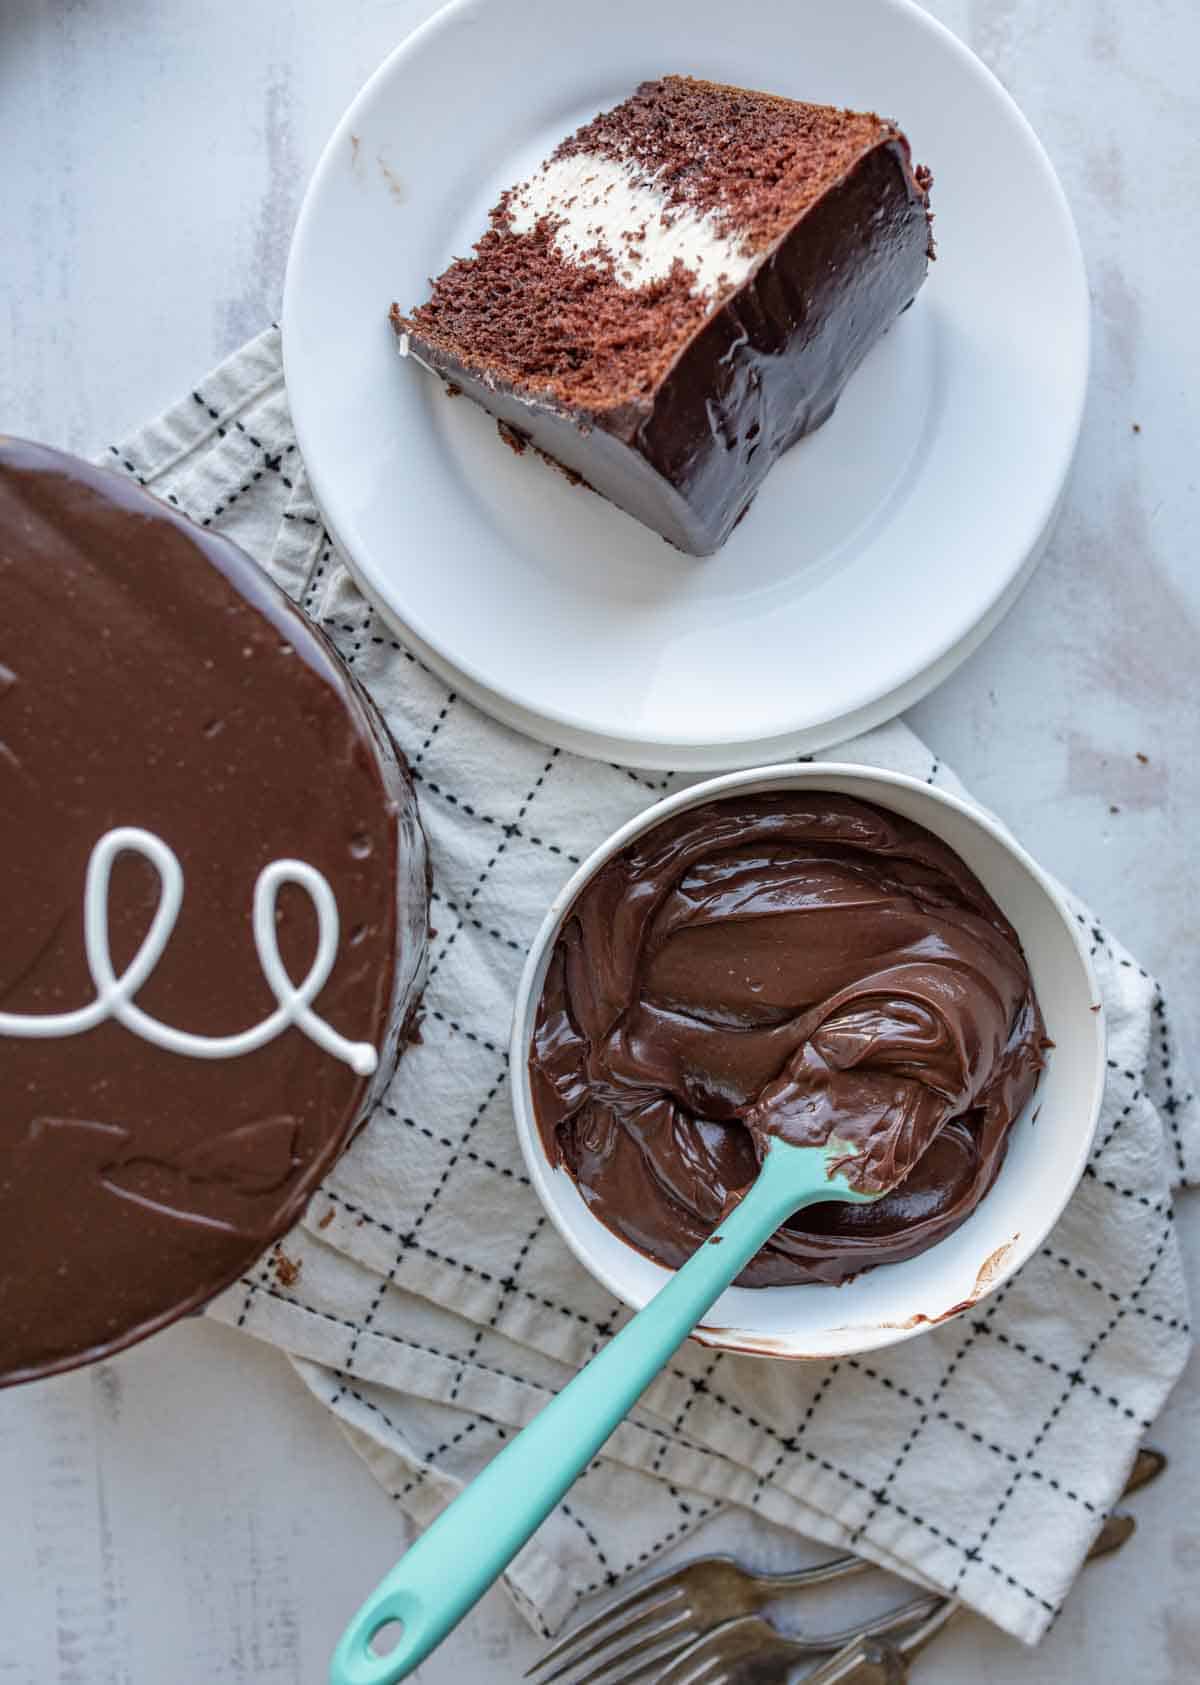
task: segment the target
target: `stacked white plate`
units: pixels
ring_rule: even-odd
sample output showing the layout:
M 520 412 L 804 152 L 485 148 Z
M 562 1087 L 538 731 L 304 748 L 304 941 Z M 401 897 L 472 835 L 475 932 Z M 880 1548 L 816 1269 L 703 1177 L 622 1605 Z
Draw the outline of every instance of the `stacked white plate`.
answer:
M 436 671 L 488 712 L 546 741 L 633 766 L 703 770 L 765 763 L 821 748 L 897 713 L 946 677 L 995 625 L 1032 571 L 1053 521 L 1080 427 L 1088 364 L 1088 298 L 1079 244 L 1061 188 L 1037 139 L 1000 84 L 956 38 L 906 0 L 760 0 L 737 15 L 713 1 L 456 0 L 394 52 L 351 105 L 324 152 L 300 214 L 289 264 L 283 315 L 285 371 L 299 441 L 326 521 L 364 590 Z M 704 561 L 683 556 L 588 490 L 573 487 L 534 456 L 504 449 L 488 416 L 397 357 L 386 311 L 424 299 L 430 277 L 473 246 L 500 191 L 534 169 L 567 133 L 648 78 L 671 71 L 894 116 L 932 172 L 938 258 L 919 297 L 856 372 L 830 422 L 782 458 L 725 548 Z

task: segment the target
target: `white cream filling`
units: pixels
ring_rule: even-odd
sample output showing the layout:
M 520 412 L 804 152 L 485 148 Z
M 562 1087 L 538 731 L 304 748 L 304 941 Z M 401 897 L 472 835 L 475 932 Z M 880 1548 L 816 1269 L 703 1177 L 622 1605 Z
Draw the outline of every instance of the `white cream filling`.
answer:
M 513 191 L 508 203 L 508 222 L 515 233 L 530 233 L 542 218 L 551 217 L 557 224 L 553 243 L 565 259 L 575 262 L 598 248 L 611 259 L 617 281 L 632 290 L 668 276 L 676 260 L 696 276 L 693 292 L 713 297 L 725 288 L 739 286 L 751 271 L 756 257 L 719 230 L 715 215 L 673 205 L 654 182 L 631 160 L 616 161 L 596 154 L 582 153 L 553 160 Z

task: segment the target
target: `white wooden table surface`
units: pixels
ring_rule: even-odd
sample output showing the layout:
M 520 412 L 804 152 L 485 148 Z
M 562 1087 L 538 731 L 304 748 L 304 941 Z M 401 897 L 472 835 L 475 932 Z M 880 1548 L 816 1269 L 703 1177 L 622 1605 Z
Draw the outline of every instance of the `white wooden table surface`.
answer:
M 1091 276 L 1096 334 L 1090 406 L 1067 509 L 1040 573 L 1001 630 L 914 718 L 919 729 L 1053 871 L 1071 881 L 1174 990 L 1184 1029 L 1200 1047 L 1200 953 L 1196 874 L 1200 621 L 1196 277 L 1200 270 L 1200 198 L 1196 170 L 1200 15 L 1187 0 L 939 0 L 931 9 L 972 44 L 1012 91 L 1047 144 L 1076 210 Z M 433 5 L 430 0 L 0 0 L 0 426 L 90 453 L 169 401 L 277 312 L 289 233 L 308 173 L 328 130 L 370 69 Z M 318 1685 L 341 1620 L 405 1543 L 405 1523 L 279 1356 L 224 1330 L 199 1323 L 176 1329 L 110 1364 L 0 1398 L 0 1685 Z M 1136 1502 L 1141 1531 L 1119 1559 L 1089 1569 L 1050 1638 L 1033 1654 L 972 1621 L 947 1634 L 920 1664 L 919 1679 L 937 1682 L 1192 1681 L 1200 1676 L 1200 1386 L 1195 1365 L 1151 1437 L 1172 1455 L 1170 1477 Z M 516 1681 L 535 1651 L 526 1628 L 497 1592 L 418 1675 L 430 1685 Z M 1200 1281 L 1200 1195 L 1181 1206 L 1193 1283 Z

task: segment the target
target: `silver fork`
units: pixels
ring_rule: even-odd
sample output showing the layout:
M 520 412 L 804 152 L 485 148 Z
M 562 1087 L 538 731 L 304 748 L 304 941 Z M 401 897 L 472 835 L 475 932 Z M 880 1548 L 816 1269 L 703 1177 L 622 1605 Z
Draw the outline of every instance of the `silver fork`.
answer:
M 786 1637 L 761 1618 L 752 1616 L 724 1623 L 695 1642 L 658 1679 L 657 1685 L 781 1685 L 798 1662 L 813 1655 L 809 1644 Z M 905 1685 L 908 1661 L 922 1650 L 961 1607 L 955 1598 L 932 1596 L 849 1633 L 829 1661 L 805 1677 L 805 1685 Z
M 567 1635 L 526 1672 L 538 1684 L 577 1685 L 627 1685 L 657 1670 L 658 1685 L 700 1685 L 707 1681 L 779 1681 L 779 1663 L 837 1652 L 811 1679 L 811 1685 L 853 1680 L 855 1685 L 889 1685 L 904 1679 L 904 1663 L 920 1651 L 961 1606 L 956 1599 L 924 1595 L 852 1630 L 812 1637 L 786 1638 L 755 1615 L 768 1602 L 786 1592 L 851 1577 L 875 1566 L 862 1558 L 848 1555 L 790 1574 L 754 1575 L 727 1556 L 712 1556 L 664 1570 Z M 1093 1545 L 1088 1560 L 1120 1550 L 1136 1528 L 1132 1516 L 1113 1511 Z M 1159 1477 L 1167 1465 L 1162 1452 L 1142 1447 L 1121 1496 L 1129 1496 Z M 749 1671 L 730 1673 L 659 1672 L 706 1659 L 710 1644 L 728 1643 L 731 1660 Z M 897 1646 L 869 1642 L 897 1634 L 904 1635 Z M 755 1666 L 757 1658 L 770 1665 L 771 1672 Z
M 786 1593 L 846 1578 L 872 1569 L 872 1563 L 851 1554 L 791 1574 L 752 1574 L 727 1555 L 698 1558 L 680 1568 L 665 1570 L 569 1634 L 526 1673 L 540 1685 L 591 1685 L 627 1685 L 650 1674 L 657 1676 L 709 1630 L 756 1614 L 766 1603 Z M 859 1637 L 901 1630 L 922 1620 L 940 1600 L 933 1594 L 919 1597 L 871 1623 L 833 1634 L 791 1639 L 788 1644 L 803 1646 L 796 1654 L 824 1655 Z
M 656 1685 L 782 1685 L 797 1662 L 812 1654 L 809 1644 L 785 1637 L 763 1619 L 753 1615 L 730 1620 L 697 1638 L 659 1677 Z M 844 1642 L 824 1664 L 805 1676 L 803 1685 L 907 1685 L 909 1665 L 964 1606 L 956 1597 L 933 1597 L 923 1617 L 913 1604 L 844 1637 Z M 1134 1518 L 1116 1510 L 1108 1516 L 1089 1553 L 1088 1562 L 1118 1552 L 1137 1530 Z M 1121 1496 L 1128 1496 L 1159 1476 L 1166 1460 L 1158 1451 L 1142 1450 Z

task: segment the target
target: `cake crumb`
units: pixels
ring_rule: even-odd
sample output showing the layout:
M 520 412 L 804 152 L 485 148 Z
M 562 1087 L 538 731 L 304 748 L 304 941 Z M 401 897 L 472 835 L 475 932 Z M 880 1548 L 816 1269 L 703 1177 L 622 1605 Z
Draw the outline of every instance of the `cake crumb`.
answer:
M 1110 804 L 1109 809 L 1109 814 L 1115 815 L 1120 813 L 1120 807 L 1116 805 Z
M 508 423 L 502 420 L 497 420 L 497 429 L 501 438 L 517 456 L 524 455 L 528 442 L 527 437 Z
M 1138 762 L 1143 765 L 1149 764 L 1149 756 L 1140 751 L 1137 751 L 1135 757 Z
M 444 385 L 444 393 L 447 398 L 456 398 L 462 395 L 462 387 L 451 381 L 446 381 Z
M 402 179 L 389 165 L 382 149 L 377 156 L 378 166 L 387 186 L 388 192 L 395 203 L 403 203 L 406 198 L 406 190 Z
M 1140 434 L 1142 430 L 1140 424 L 1136 422 L 1132 422 L 1132 430 L 1134 434 Z
M 335 1216 L 335 1208 L 331 1205 L 319 1220 L 317 1225 L 319 1229 L 323 1230 L 328 1228 L 332 1222 Z
M 302 1260 L 293 1260 L 280 1250 L 275 1256 L 273 1261 L 276 1275 L 280 1285 L 286 1288 L 293 1286 L 299 1277 L 302 1267 Z
M 535 445 L 535 451 L 547 465 L 559 473 L 571 486 L 576 487 L 582 486 L 587 487 L 587 483 L 582 475 Z

